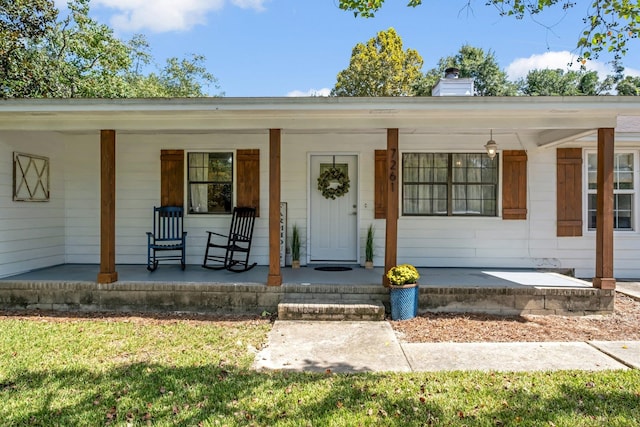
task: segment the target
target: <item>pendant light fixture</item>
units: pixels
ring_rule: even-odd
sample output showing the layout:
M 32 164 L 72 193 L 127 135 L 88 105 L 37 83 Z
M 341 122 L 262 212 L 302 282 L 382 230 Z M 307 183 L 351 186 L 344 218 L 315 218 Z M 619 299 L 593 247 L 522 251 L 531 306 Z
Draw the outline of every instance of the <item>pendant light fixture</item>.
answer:
M 484 146 L 490 159 L 494 159 L 496 155 L 498 146 L 496 142 L 493 139 L 492 132 L 492 128 L 490 131 L 490 139 Z

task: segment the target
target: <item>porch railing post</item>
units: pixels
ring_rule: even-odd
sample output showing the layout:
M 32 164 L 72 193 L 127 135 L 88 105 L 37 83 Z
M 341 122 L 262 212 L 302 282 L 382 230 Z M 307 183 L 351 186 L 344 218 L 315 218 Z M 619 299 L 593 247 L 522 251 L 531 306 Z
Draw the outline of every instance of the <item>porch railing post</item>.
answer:
M 281 286 L 282 280 L 280 265 L 280 214 L 281 192 L 281 129 L 270 129 L 269 134 L 269 142 L 270 146 L 269 157 L 269 224 L 269 272 L 267 282 L 267 286 Z
M 383 285 L 388 286 L 389 282 L 386 276 L 386 272 L 397 263 L 397 243 L 398 239 L 397 226 L 399 206 L 399 154 L 398 150 L 399 140 L 399 133 L 398 129 L 387 129 L 387 148 L 386 152 L 387 156 L 387 169 L 386 173 L 387 185 L 386 189 L 387 193 L 385 246 L 385 274 L 383 274 Z
M 615 289 L 615 279 L 613 275 L 613 244 L 614 196 L 613 192 L 614 188 L 614 128 L 599 128 L 598 132 L 597 163 L 597 186 L 596 219 L 596 268 L 593 287 L 604 289 Z
M 118 280 L 118 275 L 115 268 L 115 215 L 116 185 L 116 160 L 115 156 L 116 140 L 116 134 L 115 130 L 101 130 L 100 139 L 101 174 L 100 179 L 100 269 L 97 279 L 97 283 L 112 283 Z

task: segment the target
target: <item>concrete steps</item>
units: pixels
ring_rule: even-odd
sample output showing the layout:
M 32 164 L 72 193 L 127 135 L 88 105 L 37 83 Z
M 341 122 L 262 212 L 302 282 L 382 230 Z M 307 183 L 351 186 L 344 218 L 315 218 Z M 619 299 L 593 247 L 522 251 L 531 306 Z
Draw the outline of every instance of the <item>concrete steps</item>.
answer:
M 385 308 L 382 302 L 370 300 L 364 301 L 355 301 L 312 299 L 288 299 L 278 304 L 278 320 L 312 320 L 345 321 L 349 320 L 356 321 L 383 321 L 385 317 Z

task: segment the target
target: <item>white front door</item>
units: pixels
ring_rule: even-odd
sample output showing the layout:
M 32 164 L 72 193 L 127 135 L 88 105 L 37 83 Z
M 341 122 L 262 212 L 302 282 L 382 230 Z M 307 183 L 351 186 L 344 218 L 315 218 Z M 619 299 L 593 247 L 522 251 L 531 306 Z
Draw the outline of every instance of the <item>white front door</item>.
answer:
M 309 262 L 357 262 L 358 258 L 357 231 L 357 210 L 358 204 L 357 187 L 357 155 L 311 155 L 310 176 L 310 207 L 309 254 Z M 347 193 L 334 199 L 326 198 L 318 188 L 318 179 L 321 173 L 334 167 L 343 172 L 349 179 L 349 189 Z M 331 187 L 336 187 L 338 183 L 334 183 Z

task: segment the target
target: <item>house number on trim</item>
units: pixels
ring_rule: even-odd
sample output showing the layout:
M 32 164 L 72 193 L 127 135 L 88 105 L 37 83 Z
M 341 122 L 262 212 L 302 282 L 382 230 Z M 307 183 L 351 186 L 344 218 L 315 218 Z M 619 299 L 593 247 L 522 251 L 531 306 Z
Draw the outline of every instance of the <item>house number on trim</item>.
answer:
M 397 170 L 397 149 L 393 148 L 391 150 L 391 158 L 389 172 L 390 191 L 395 194 L 396 190 L 395 182 L 397 178 L 396 172 Z

